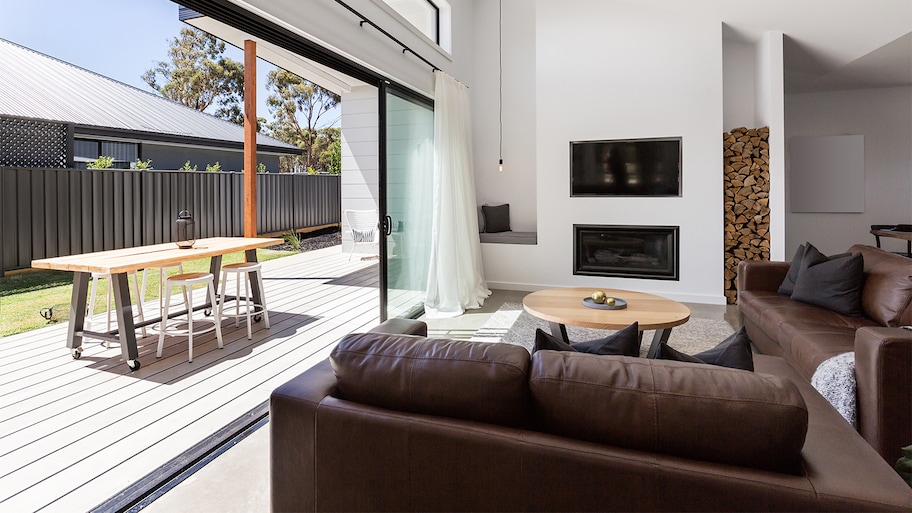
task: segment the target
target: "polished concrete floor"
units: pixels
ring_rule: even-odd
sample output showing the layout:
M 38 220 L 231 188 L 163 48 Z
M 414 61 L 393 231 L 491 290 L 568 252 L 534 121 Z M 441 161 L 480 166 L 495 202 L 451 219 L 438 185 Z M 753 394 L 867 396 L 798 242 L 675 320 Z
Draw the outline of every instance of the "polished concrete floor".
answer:
M 254 432 L 146 507 L 143 511 L 164 513 L 217 511 L 222 513 L 269 512 L 269 429 L 266 425 Z M 469 338 L 504 302 L 520 302 L 527 292 L 511 291 L 495 291 L 481 309 L 470 311 L 460 317 L 438 320 L 429 320 L 429 334 L 436 336 L 451 336 L 455 338 Z M 737 308 L 733 306 L 688 304 L 693 318 L 727 320 L 733 327 L 738 328 Z

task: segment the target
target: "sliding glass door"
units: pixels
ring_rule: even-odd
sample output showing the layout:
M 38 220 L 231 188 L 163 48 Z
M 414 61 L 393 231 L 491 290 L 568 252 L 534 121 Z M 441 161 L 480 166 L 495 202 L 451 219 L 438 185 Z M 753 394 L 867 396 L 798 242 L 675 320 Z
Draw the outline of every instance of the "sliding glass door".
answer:
M 384 217 L 381 223 L 385 236 L 385 246 L 381 260 L 381 308 L 385 318 L 414 317 L 423 312 L 429 262 L 432 212 L 431 197 L 433 183 L 434 133 L 433 105 L 428 99 L 386 85 L 381 92 L 382 100 L 381 107 L 384 111 L 381 142 L 385 164 L 385 176 L 381 175 L 381 210 Z

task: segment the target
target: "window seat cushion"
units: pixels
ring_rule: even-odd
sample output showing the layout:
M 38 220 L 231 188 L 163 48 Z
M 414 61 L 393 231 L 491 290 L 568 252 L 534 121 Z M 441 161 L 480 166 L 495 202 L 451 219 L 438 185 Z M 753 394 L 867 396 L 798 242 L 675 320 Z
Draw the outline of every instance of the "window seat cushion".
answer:
M 506 231 L 508 232 L 488 233 L 479 233 L 481 243 L 523 244 L 528 244 L 533 245 L 537 244 L 537 232 L 520 232 Z

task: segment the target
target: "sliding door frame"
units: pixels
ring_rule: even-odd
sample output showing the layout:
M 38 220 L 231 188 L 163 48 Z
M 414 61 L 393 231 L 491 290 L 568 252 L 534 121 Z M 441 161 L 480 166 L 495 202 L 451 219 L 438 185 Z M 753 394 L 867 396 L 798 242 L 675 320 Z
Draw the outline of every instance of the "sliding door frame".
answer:
M 382 235 L 380 239 L 380 321 L 386 321 L 388 312 L 387 306 L 389 278 L 387 271 L 387 233 L 391 227 L 387 226 L 387 147 L 387 133 L 386 129 L 387 109 L 386 94 L 390 93 L 405 99 L 434 108 L 434 100 L 366 67 L 333 52 L 285 28 L 254 14 L 227 0 L 180 0 L 180 5 L 245 32 L 256 38 L 272 43 L 298 55 L 350 76 L 378 89 L 379 166 L 378 203 Z
M 398 84 L 387 81 L 382 81 L 379 90 L 379 200 L 381 238 L 380 239 L 380 318 L 382 322 L 388 319 L 389 280 L 388 259 L 388 234 L 393 230 L 389 223 L 387 193 L 388 193 L 387 134 L 386 124 L 387 116 L 387 94 L 391 94 L 405 100 L 420 104 L 427 107 L 433 111 L 435 106 L 434 101 L 426 96 L 415 92 Z

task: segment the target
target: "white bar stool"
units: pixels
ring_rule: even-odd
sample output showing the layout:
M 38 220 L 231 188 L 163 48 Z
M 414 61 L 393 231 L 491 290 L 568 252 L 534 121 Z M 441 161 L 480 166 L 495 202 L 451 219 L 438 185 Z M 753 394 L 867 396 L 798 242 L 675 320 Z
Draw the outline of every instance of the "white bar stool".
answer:
M 84 330 L 91 330 L 97 292 L 97 284 L 99 280 L 108 279 L 106 322 L 106 331 L 110 333 L 112 322 L 112 283 L 110 274 L 93 272 L 91 275 L 92 281 L 89 303 L 84 323 Z M 136 272 L 128 272 L 128 278 L 132 277 L 134 294 L 136 298 L 135 304 L 137 312 L 134 316 L 139 318 L 140 322 L 144 322 L 143 303 L 145 284 L 145 274 L 143 280 L 142 293 L 139 286 L 138 287 Z M 143 325 L 141 332 L 144 338 L 147 334 L 146 329 Z M 109 342 L 104 339 L 103 345 L 109 348 Z
M 241 317 L 246 317 L 248 340 L 252 339 L 252 324 L 251 317 L 255 315 L 262 315 L 266 329 L 270 327 L 262 279 L 261 262 L 243 262 L 222 266 L 222 279 L 220 297 L 221 299 L 218 306 L 219 316 L 234 317 L 236 328 Z M 229 273 L 234 274 L 236 283 L 235 304 L 235 314 L 224 314 L 225 295 L 226 285 Z M 256 274 L 257 284 L 261 292 L 261 304 L 253 303 L 250 294 L 254 272 Z M 241 312 L 240 284 L 243 278 L 244 284 L 245 309 Z
M 215 297 L 214 278 L 211 273 L 188 273 L 184 274 L 178 274 L 167 278 L 165 284 L 165 297 L 156 356 L 161 358 L 165 334 L 172 336 L 188 334 L 188 361 L 192 363 L 194 330 L 192 286 L 197 284 L 206 283 L 210 298 Z M 168 326 L 168 313 L 173 286 L 181 287 L 187 302 L 187 316 L 188 328 L 186 332 Z M 223 343 L 220 323 L 221 319 L 218 311 L 213 311 L 213 319 L 198 319 L 198 321 L 209 322 L 213 325 L 200 331 L 195 334 L 203 334 L 215 329 L 219 348 L 223 348 Z
M 172 265 L 173 266 L 158 267 L 159 275 L 159 313 L 160 315 L 163 309 L 164 287 L 167 275 L 167 269 L 176 266 Z M 146 296 L 147 276 L 148 269 L 143 269 L 143 273 L 141 291 L 141 296 L 144 301 Z M 188 304 L 188 295 L 185 289 L 183 295 L 185 309 Z M 183 274 L 184 271 L 181 263 L 176 264 L 178 274 Z

